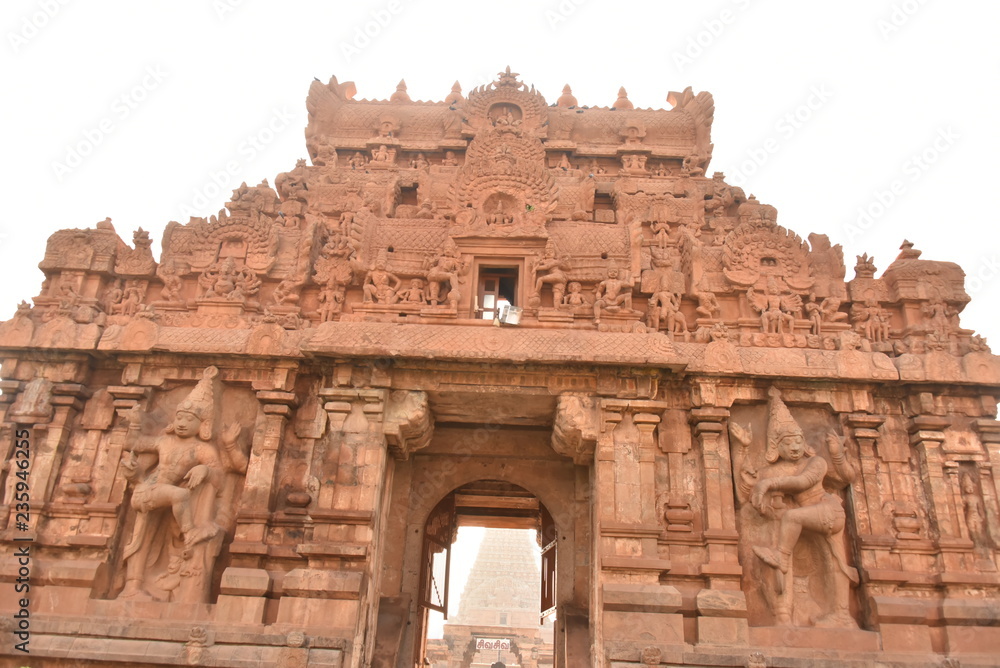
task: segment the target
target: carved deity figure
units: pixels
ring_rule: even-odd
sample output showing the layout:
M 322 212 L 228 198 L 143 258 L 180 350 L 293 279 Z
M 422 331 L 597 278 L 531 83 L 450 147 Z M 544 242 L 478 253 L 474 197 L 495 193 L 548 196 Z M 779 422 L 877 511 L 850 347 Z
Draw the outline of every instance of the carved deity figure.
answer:
M 376 149 L 372 150 L 372 162 L 389 162 L 390 154 L 388 150 L 386 145 L 381 145 Z
M 458 164 L 454 151 L 445 151 L 445 156 L 442 162 L 442 166 L 457 166 Z
M 514 221 L 514 216 L 505 211 L 502 200 L 497 200 L 494 210 L 486 214 L 485 220 L 488 225 L 495 225 L 499 226 L 512 224 Z
M 429 166 L 429 163 L 426 158 L 422 152 L 418 153 L 416 157 L 410 161 L 410 167 L 417 169 L 423 169 Z
M 947 338 L 955 328 L 952 323 L 952 319 L 957 315 L 957 311 L 949 306 L 942 300 L 936 299 L 923 306 L 921 310 L 928 320 L 928 330 L 935 333 L 942 338 Z
M 438 305 L 442 300 L 442 292 L 446 283 L 448 284 L 448 291 L 444 293 L 445 297 L 449 304 L 455 307 L 460 299 L 459 285 L 463 280 L 459 277 L 468 270 L 468 263 L 461 260 L 459 251 L 454 241 L 449 238 L 445 243 L 441 253 L 432 257 L 428 257 L 425 263 L 427 271 L 428 289 L 428 301 L 433 305 Z
M 248 459 L 237 443 L 241 427 L 235 423 L 225 429 L 218 448 L 213 442 L 214 410 L 215 403 L 213 382 L 219 373 L 215 367 L 208 367 L 192 392 L 177 406 L 173 420 L 161 436 L 151 440 L 138 434 L 138 424 L 130 420 L 126 446 L 128 457 L 122 463 L 126 478 L 135 483 L 130 505 L 136 514 L 131 537 L 123 552 L 126 568 L 124 588 L 118 597 L 124 599 L 165 600 L 200 603 L 207 602 L 215 559 L 218 554 L 226 524 L 223 493 L 227 474 L 244 474 Z M 143 470 L 138 455 L 154 454 L 158 462 L 150 469 Z
M 422 279 L 418 278 L 414 278 L 410 280 L 409 287 L 400 293 L 401 301 L 410 304 L 424 304 L 427 300 L 426 290 Z
M 356 152 L 348 161 L 348 165 L 354 170 L 364 169 L 367 163 L 365 156 L 360 152 Z
M 752 286 L 747 291 L 747 300 L 753 310 L 760 314 L 762 332 L 767 333 L 792 333 L 794 326 L 795 316 L 801 314 L 801 297 L 790 293 L 781 295 L 771 281 L 768 281 L 766 293 L 762 295 L 756 292 Z
M 107 290 L 104 294 L 103 301 L 103 306 L 106 313 L 110 314 L 114 314 L 118 306 L 121 302 L 124 296 L 124 292 L 121 279 L 117 279 Z
M 299 290 L 301 287 L 301 282 L 295 278 L 289 278 L 280 282 L 272 294 L 273 305 L 282 306 L 288 304 L 294 304 L 300 300 Z
M 721 318 L 721 306 L 716 296 L 713 292 L 701 291 L 695 294 L 699 303 L 695 310 L 697 314 L 705 318 L 712 320 L 717 320 Z
M 807 303 L 804 306 L 807 315 L 811 323 L 812 333 L 817 336 L 822 335 L 824 323 L 837 323 L 842 322 L 848 318 L 848 314 L 839 311 L 841 300 L 831 297 L 827 297 L 820 304 L 814 300 Z
M 534 283 L 533 299 L 540 302 L 542 287 L 547 284 L 551 286 L 553 295 L 553 306 L 561 305 L 568 280 L 565 271 L 569 268 L 566 260 L 560 258 L 552 241 L 550 239 L 546 244 L 543 257 L 536 260 L 533 267 Z
M 746 510 L 756 514 L 745 523 L 744 531 L 757 558 L 774 576 L 760 584 L 777 625 L 793 625 L 795 588 L 795 570 L 802 564 L 811 579 L 818 579 L 821 586 L 812 588 L 816 602 L 823 610 L 819 617 L 809 621 L 818 626 L 855 628 L 856 624 L 849 612 L 850 582 L 858 583 L 857 571 L 846 563 L 842 537 L 846 520 L 842 500 L 827 490 L 847 487 L 857 474 L 846 459 L 843 441 L 831 431 L 826 438 L 830 464 L 807 441 L 803 430 L 787 409 L 777 388 L 769 390 L 770 400 L 764 456 L 766 463 L 759 471 L 752 463 L 750 450 L 754 440 L 751 427 L 730 423 L 730 433 L 739 447 L 733 459 L 738 497 Z M 800 549 L 807 536 L 815 538 L 807 544 L 813 549 Z
M 686 317 L 680 310 L 681 296 L 666 290 L 660 289 L 649 298 L 647 316 L 647 326 L 654 331 L 659 330 L 661 326 L 665 325 L 666 331 L 671 337 L 675 334 L 681 334 L 686 341 L 688 337 L 688 329 Z M 664 281 L 661 279 L 661 289 Z
M 623 309 L 628 312 L 632 311 L 632 281 L 627 278 L 619 278 L 620 272 L 616 265 L 612 263 L 607 270 L 607 278 L 599 283 L 595 291 L 594 313 L 595 324 L 599 325 L 602 311 L 613 313 L 619 312 Z
M 315 149 L 315 158 L 312 160 L 314 165 L 332 168 L 336 168 L 338 156 L 336 149 L 325 135 L 320 137 Z
M 228 258 L 220 265 L 213 265 L 200 277 L 200 281 L 205 289 L 204 298 L 210 298 L 220 297 L 228 298 L 236 291 L 236 274 L 235 263 L 232 258 Z
M 224 299 L 232 301 L 241 301 L 257 292 L 261 283 L 254 272 L 248 267 L 237 269 L 235 261 L 231 256 L 220 263 L 213 263 L 199 278 L 199 282 L 205 291 L 202 298 L 211 299 Z
M 179 275 L 174 262 L 171 258 L 159 265 L 157 269 L 157 275 L 163 282 L 163 289 L 161 293 L 161 300 L 169 302 L 180 302 L 180 294 L 183 284 L 182 280 Z
M 568 282 L 568 291 L 562 300 L 561 305 L 563 308 L 575 309 L 579 307 L 589 307 L 590 303 L 586 298 L 582 291 L 582 284 L 576 281 Z
M 977 553 L 981 558 L 988 557 L 992 547 L 987 528 L 987 518 L 984 504 L 975 480 L 969 472 L 965 470 L 960 477 L 961 496 L 965 512 L 966 526 Z
M 890 337 L 890 320 L 888 311 L 884 310 L 875 299 L 868 299 L 862 304 L 853 304 L 851 316 L 855 323 L 856 331 L 874 344 L 888 341 Z
M 364 302 L 369 303 L 373 302 L 389 304 L 394 304 L 397 300 L 397 293 L 402 283 L 399 278 L 387 270 L 387 258 L 382 250 L 367 275 L 363 284 Z
M 130 282 L 125 289 L 123 297 L 121 301 L 115 308 L 115 313 L 127 316 L 134 316 L 141 308 L 145 290 L 139 285 Z

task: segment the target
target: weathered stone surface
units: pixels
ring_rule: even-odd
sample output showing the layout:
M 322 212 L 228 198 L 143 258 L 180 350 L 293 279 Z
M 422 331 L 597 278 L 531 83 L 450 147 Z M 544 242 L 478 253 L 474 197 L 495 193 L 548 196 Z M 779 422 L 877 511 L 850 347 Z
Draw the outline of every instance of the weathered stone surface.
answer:
M 906 241 L 880 278 L 873 257 L 859 256 L 849 281 L 842 250 L 821 233 L 804 238 L 777 223 L 777 210 L 709 172 L 714 101 L 709 93 L 671 92 L 671 110 L 635 109 L 623 88 L 612 108 L 579 105 L 568 86 L 553 106 L 509 70 L 465 95 L 457 83 L 442 102 L 412 101 L 403 81 L 388 100 L 355 100 L 353 83 L 315 81 L 309 87 L 305 158 L 269 183 L 239 187 L 217 215 L 165 226 L 158 259 L 144 230 L 126 244 L 109 222 L 52 234 L 40 266 L 46 277 L 37 297 L 1 326 L 0 607 L 9 623 L 30 594 L 31 654 L 44 664 L 411 667 L 469 665 L 477 643 L 513 627 L 469 614 L 460 640 L 426 643 L 427 609 L 444 606 L 440 567 L 460 525 L 537 530 L 543 552 L 540 602 L 557 616 L 551 636 L 510 633 L 510 655 L 524 668 L 647 665 L 756 666 L 993 664 L 1000 651 L 1000 421 L 1000 358 L 958 319 L 969 298 L 959 266 L 923 255 Z M 520 582 L 493 597 L 516 596 L 520 615 L 534 619 L 533 584 Z M 30 592 L 18 592 L 24 568 L 30 569 Z

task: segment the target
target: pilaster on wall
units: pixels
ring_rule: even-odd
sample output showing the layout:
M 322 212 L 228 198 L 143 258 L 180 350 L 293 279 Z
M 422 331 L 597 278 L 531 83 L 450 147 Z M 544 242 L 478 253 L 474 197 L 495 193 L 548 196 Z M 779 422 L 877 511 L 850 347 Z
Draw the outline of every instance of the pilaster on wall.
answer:
M 690 419 L 694 436 L 702 454 L 705 474 L 704 484 L 706 525 L 704 534 L 708 549 L 708 563 L 702 567 L 702 572 L 709 577 L 710 582 L 716 578 L 729 579 L 738 578 L 741 572 L 738 556 L 734 496 L 733 498 L 732 466 L 726 431 L 730 413 L 729 409 L 713 406 L 692 409 Z
M 433 427 L 427 397 L 424 392 L 392 391 L 382 388 L 361 388 L 338 386 L 318 390 L 328 417 L 327 441 L 330 477 L 323 481 L 309 513 L 312 524 L 311 538 L 297 546 L 296 551 L 308 560 L 308 566 L 290 571 L 284 579 L 278 614 L 278 622 L 307 625 L 321 618 L 328 629 L 353 639 L 352 666 L 367 665 L 375 639 L 383 536 L 392 471 L 390 453 L 401 459 L 429 443 Z M 265 409 L 266 421 L 280 417 L 283 432 L 285 412 Z M 273 478 L 273 461 L 268 469 Z
M 296 404 L 295 393 L 279 390 L 258 390 L 256 394 L 262 413 L 251 447 L 244 486 L 237 518 L 237 526 L 234 543 L 231 549 L 234 553 L 251 554 L 265 554 L 267 523 L 273 510 L 278 457 L 287 424 Z
M 599 431 L 597 439 L 595 470 L 595 500 L 597 553 L 594 574 L 598 594 L 595 613 L 601 617 L 600 631 L 603 641 L 602 655 L 614 656 L 618 643 L 653 642 L 664 646 L 684 641 L 683 621 L 680 614 L 681 596 L 677 589 L 659 582 L 660 573 L 670 570 L 670 562 L 659 557 L 657 539 L 662 528 L 656 518 L 655 479 L 656 431 L 667 403 L 648 400 L 602 399 L 599 405 Z
M 720 405 L 717 389 L 713 382 L 696 383 L 693 397 L 696 407 L 692 408 L 688 417 L 695 444 L 701 456 L 703 471 L 704 542 L 707 548 L 707 560 L 701 564 L 700 572 L 706 579 L 707 587 L 698 593 L 695 599 L 697 639 L 699 646 L 742 646 L 747 644 L 749 633 L 746 598 L 741 588 L 742 567 L 739 561 L 738 535 L 732 474 L 733 468 L 728 437 L 728 428 L 731 412 L 729 408 Z M 677 462 L 670 461 L 671 470 L 681 465 L 681 455 L 667 455 L 676 457 Z
M 945 458 L 942 448 L 945 438 L 944 430 L 951 425 L 951 420 L 946 417 L 934 415 L 919 415 L 911 419 L 909 430 L 911 446 L 915 448 L 920 458 L 926 497 L 929 501 L 928 509 L 930 514 L 932 537 L 941 545 L 948 545 L 959 537 L 958 524 L 958 516 L 945 467 Z

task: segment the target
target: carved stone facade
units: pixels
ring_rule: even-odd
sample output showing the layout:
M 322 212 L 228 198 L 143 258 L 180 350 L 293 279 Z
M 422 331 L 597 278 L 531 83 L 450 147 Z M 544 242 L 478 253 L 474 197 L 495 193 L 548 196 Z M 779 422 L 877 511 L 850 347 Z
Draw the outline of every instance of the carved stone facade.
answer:
M 544 546 L 541 602 L 555 611 L 553 665 L 558 667 L 658 665 L 812 665 L 816 657 L 846 665 L 993 665 L 1000 650 L 1000 421 L 1000 360 L 958 318 L 969 299 L 959 266 L 924 257 L 907 242 L 879 278 L 873 257 L 860 256 L 848 281 L 842 251 L 821 234 L 802 237 L 777 224 L 777 211 L 709 171 L 714 101 L 709 93 L 669 93 L 670 110 L 635 109 L 622 88 L 613 107 L 580 107 L 568 86 L 553 106 L 509 70 L 465 95 L 456 83 L 443 102 L 412 101 L 403 82 L 389 100 L 355 100 L 353 83 L 311 83 L 305 159 L 270 185 L 240 186 L 217 216 L 166 225 L 157 261 L 142 230 L 127 245 L 109 222 L 53 234 L 39 268 L 46 274 L 38 296 L 0 326 L 3 468 L 0 472 L 0 604 L 6 617 L 19 609 L 17 551 L 30 542 L 31 655 L 51 667 L 88 659 L 108 665 L 289 665 L 411 668 L 426 658 L 426 608 L 440 605 L 436 570 L 460 523 L 538 529 Z M 22 463 L 23 441 L 30 442 L 30 476 Z

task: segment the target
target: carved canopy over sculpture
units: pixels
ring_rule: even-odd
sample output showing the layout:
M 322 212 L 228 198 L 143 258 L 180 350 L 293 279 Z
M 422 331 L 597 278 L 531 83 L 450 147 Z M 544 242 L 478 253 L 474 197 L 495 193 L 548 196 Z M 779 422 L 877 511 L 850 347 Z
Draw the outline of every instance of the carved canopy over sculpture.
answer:
M 743 288 L 755 285 L 763 277 L 772 276 L 781 277 L 794 290 L 808 290 L 813 283 L 808 253 L 809 247 L 798 235 L 764 218 L 743 223 L 730 232 L 724 243 L 725 277 L 736 286 Z

